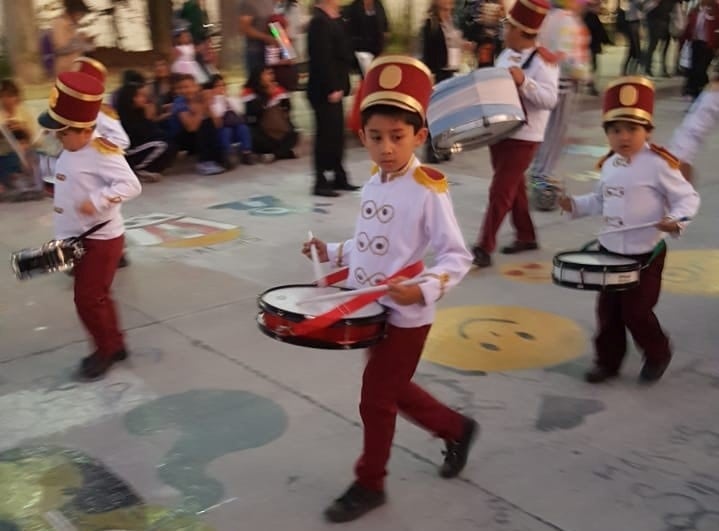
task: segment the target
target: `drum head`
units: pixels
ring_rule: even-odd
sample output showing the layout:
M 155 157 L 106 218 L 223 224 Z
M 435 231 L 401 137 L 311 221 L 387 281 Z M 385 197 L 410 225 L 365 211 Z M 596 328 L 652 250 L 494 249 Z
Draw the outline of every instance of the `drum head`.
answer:
M 579 251 L 575 252 L 560 253 L 555 259 L 566 265 L 589 266 L 607 266 L 611 268 L 622 268 L 622 266 L 629 266 L 634 269 L 639 263 L 632 258 L 604 253 L 597 251 L 593 251 L 583 252 Z
M 258 303 L 261 308 L 275 312 L 281 312 L 286 315 L 294 315 L 300 319 L 317 316 L 329 311 L 351 298 L 351 290 L 335 287 L 320 287 L 312 285 L 290 285 L 273 288 L 260 295 Z M 377 302 L 373 302 L 342 318 L 345 320 L 349 319 L 358 320 L 369 320 L 381 316 L 385 313 L 386 309 Z M 312 302 L 302 304 L 301 301 L 325 295 L 333 294 L 346 290 L 350 294 L 344 299 L 337 299 L 328 301 Z

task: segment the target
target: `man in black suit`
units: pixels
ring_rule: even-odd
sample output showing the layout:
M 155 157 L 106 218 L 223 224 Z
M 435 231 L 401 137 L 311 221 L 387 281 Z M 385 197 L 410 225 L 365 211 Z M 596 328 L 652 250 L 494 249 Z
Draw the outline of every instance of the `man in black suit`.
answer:
M 315 182 L 313 194 L 325 197 L 335 197 L 339 195 L 338 190 L 355 190 L 360 188 L 349 183 L 343 164 L 344 148 L 344 122 L 343 99 L 350 91 L 349 71 L 352 65 L 352 56 L 351 47 L 345 26 L 340 14 L 338 0 L 320 0 L 314 8 L 308 31 L 309 76 L 307 84 L 307 94 L 314 111 L 316 128 L 314 159 Z M 334 173 L 334 182 L 330 183 L 324 174 L 330 171 Z

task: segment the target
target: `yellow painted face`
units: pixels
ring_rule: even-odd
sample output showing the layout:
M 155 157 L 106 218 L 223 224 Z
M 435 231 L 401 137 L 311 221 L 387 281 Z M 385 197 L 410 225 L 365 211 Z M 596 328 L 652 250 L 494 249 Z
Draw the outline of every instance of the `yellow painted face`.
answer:
M 581 356 L 586 348 L 586 340 L 582 329 L 573 321 L 557 315 L 528 308 L 507 306 L 467 306 L 439 310 L 424 351 L 424 359 L 452 369 L 469 372 L 486 372 L 527 369 L 556 365 Z

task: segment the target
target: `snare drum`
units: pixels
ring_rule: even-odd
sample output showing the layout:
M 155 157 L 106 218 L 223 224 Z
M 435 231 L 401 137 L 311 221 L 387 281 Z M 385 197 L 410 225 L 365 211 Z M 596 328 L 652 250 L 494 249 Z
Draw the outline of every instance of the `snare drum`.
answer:
M 84 251 L 82 244 L 79 240 L 73 239 L 69 240 L 53 240 L 36 249 L 23 249 L 11 254 L 11 267 L 17 278 L 23 280 L 44 274 L 68 270 L 72 268 L 77 260 L 83 255 Z
M 55 177 L 51 175 L 46 175 L 42 177 L 43 181 L 43 188 L 46 194 L 50 197 L 54 197 L 54 189 Z
M 641 264 L 632 258 L 596 251 L 573 251 L 556 254 L 553 260 L 552 280 L 555 284 L 569 288 L 593 291 L 623 291 L 636 287 L 639 283 L 640 278 Z
M 273 339 L 304 347 L 328 349 L 353 349 L 369 347 L 385 338 L 388 310 L 375 301 L 328 327 L 302 336 L 294 335 L 289 331 L 292 326 L 304 320 L 324 313 L 339 305 L 342 301 L 326 301 L 314 303 L 297 304 L 301 300 L 323 295 L 333 294 L 343 289 L 336 287 L 321 287 L 300 284 L 281 286 L 265 291 L 258 299 L 258 305 L 261 311 L 257 314 L 257 322 L 261 331 Z
M 521 103 L 516 85 L 506 68 L 488 67 L 475 70 L 468 74 L 457 76 L 437 84 L 431 97 L 427 112 L 428 125 L 434 147 L 437 152 L 456 152 L 493 144 L 509 136 L 526 123 L 526 116 Z

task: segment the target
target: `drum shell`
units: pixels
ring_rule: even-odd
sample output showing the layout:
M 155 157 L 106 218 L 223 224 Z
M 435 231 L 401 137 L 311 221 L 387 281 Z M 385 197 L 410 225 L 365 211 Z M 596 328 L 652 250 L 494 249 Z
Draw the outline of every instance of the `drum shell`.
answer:
M 526 123 L 526 117 L 516 85 L 506 68 L 487 67 L 443 81 L 436 86 L 431 98 L 427 113 L 428 126 L 434 147 L 439 152 L 451 150 L 455 151 L 473 149 L 496 143 L 510 136 Z
M 38 248 L 28 248 L 12 253 L 11 258 L 11 266 L 18 280 L 24 280 L 45 274 L 61 271 L 66 271 L 72 268 L 77 260 L 82 254 L 83 250 L 80 242 L 67 240 L 53 240 Z
M 50 197 L 54 197 L 54 182 L 55 182 L 54 178 L 49 176 L 45 176 L 44 178 L 43 176 L 43 188 L 46 194 Z
M 624 291 L 634 288 L 639 285 L 640 280 L 641 264 L 637 261 L 625 256 L 615 255 L 600 251 L 569 251 L 555 255 L 553 259 L 552 278 L 553 283 L 560 286 L 578 290 L 591 291 L 613 292 Z M 620 257 L 632 263 L 622 264 L 580 264 L 575 262 L 565 261 L 564 256 L 580 254 L 601 257 Z
M 297 284 L 276 287 L 266 291 L 258 297 L 258 305 L 261 311 L 257 315 L 258 326 L 262 332 L 274 339 L 296 345 L 310 348 L 327 349 L 351 349 L 366 348 L 381 341 L 386 334 L 388 310 L 384 309 L 381 313 L 372 316 L 355 318 L 346 317 L 328 327 L 299 336 L 289 333 L 291 327 L 307 319 L 305 315 L 273 306 L 264 299 L 265 294 L 279 289 L 301 287 L 305 287 L 309 285 Z

